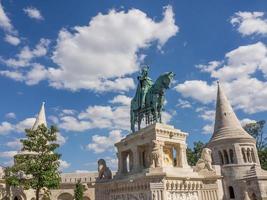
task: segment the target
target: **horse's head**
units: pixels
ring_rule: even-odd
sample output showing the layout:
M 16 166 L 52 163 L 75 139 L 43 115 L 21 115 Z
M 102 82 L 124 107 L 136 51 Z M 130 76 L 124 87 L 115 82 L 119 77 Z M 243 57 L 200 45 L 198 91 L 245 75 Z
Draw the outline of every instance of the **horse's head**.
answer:
M 161 82 L 163 86 L 165 89 L 169 89 L 171 83 L 175 75 L 173 72 L 168 72 L 164 74 L 163 74 L 161 78 Z

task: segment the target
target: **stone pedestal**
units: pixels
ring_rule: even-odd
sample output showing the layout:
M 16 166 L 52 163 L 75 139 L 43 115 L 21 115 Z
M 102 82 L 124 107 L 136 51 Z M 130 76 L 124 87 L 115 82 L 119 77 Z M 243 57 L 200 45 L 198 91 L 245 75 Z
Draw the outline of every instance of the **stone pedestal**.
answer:
M 206 171 L 194 172 L 192 167 L 188 165 L 186 154 L 186 138 L 188 134 L 176 129 L 172 126 L 156 123 L 131 134 L 130 134 L 116 144 L 118 160 L 118 171 L 112 180 L 96 183 L 96 200 L 122 200 L 126 199 L 145 200 L 182 200 L 186 199 L 191 200 L 215 200 L 219 199 L 218 194 L 218 181 L 220 178 L 215 171 Z

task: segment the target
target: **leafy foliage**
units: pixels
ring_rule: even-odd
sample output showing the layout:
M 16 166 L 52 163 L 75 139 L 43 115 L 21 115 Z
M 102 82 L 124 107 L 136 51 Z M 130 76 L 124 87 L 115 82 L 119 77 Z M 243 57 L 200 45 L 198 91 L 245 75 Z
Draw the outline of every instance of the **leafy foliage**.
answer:
M 48 128 L 41 124 L 36 130 L 29 129 L 25 129 L 27 138 L 20 141 L 23 143 L 22 153 L 15 155 L 14 160 L 14 165 L 6 170 L 6 180 L 9 185 L 18 186 L 18 185 L 22 186 L 26 189 L 32 188 L 36 190 L 36 200 L 39 200 L 39 196 L 40 190 L 45 188 L 50 189 L 59 187 L 60 181 L 60 175 L 58 170 L 60 165 L 59 161 L 60 155 L 54 151 L 60 146 L 56 142 L 56 134 L 57 130 L 56 127 L 52 126 Z
M 75 200 L 83 200 L 83 194 L 85 189 L 83 185 L 82 186 L 80 179 L 77 184 L 76 182 L 76 184 L 74 194 L 74 196 Z
M 264 128 L 265 122 L 266 121 L 262 120 L 255 123 L 252 123 L 245 125 L 244 129 L 252 136 L 256 139 L 256 144 L 258 152 L 260 162 L 263 169 L 267 170 L 267 145 L 266 140 L 267 142 L 267 135 L 266 137 L 263 130 Z
M 203 149 L 206 145 L 206 144 L 200 141 L 196 141 L 198 142 L 194 142 L 194 146 L 193 149 L 189 148 L 187 148 L 187 156 L 188 164 L 192 166 L 195 166 L 197 162 L 201 155 L 201 153 Z

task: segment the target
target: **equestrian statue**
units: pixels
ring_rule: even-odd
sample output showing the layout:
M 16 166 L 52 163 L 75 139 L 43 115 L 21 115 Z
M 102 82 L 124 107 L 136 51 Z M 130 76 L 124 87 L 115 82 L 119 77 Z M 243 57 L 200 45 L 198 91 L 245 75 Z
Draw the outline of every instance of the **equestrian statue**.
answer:
M 150 67 L 146 66 L 142 68 L 141 73 L 137 78 L 138 80 L 138 84 L 136 92 L 134 97 L 131 101 L 131 109 L 130 113 L 131 127 L 132 132 L 135 132 L 135 125 L 137 124 L 139 131 L 140 129 L 142 120 L 145 119 L 145 124 L 151 124 L 157 122 L 162 122 L 162 112 L 164 101 L 165 90 L 169 88 L 172 81 L 175 75 L 173 72 L 167 72 L 159 76 L 157 80 L 153 83 L 152 79 L 148 75 L 149 68 Z

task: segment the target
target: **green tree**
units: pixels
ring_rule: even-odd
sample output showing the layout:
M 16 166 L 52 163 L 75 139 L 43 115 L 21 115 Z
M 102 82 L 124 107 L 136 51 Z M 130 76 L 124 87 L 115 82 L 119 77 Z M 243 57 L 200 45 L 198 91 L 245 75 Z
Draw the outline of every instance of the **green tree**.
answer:
M 197 162 L 201 155 L 201 153 L 203 149 L 206 145 L 206 144 L 200 141 L 196 141 L 198 142 L 194 142 L 194 146 L 193 149 L 189 148 L 187 148 L 187 156 L 188 164 L 191 166 L 195 166 Z
M 256 139 L 256 145 L 258 152 L 260 162 L 263 169 L 267 170 L 267 145 L 266 140 L 267 142 L 267 137 L 264 132 L 264 128 L 265 122 L 266 121 L 262 120 L 255 123 L 250 123 L 244 126 L 244 129 L 252 136 Z
M 83 200 L 83 194 L 85 190 L 84 186 L 82 185 L 80 179 L 76 184 L 74 194 L 74 199 L 77 200 Z
M 51 189 L 58 188 L 60 181 L 59 167 L 60 163 L 59 162 L 60 155 L 54 151 L 60 146 L 56 142 L 57 137 L 56 136 L 57 128 L 53 126 L 49 128 L 41 124 L 36 130 L 26 129 L 26 139 L 21 140 L 23 146 L 22 149 L 22 153 L 15 155 L 14 160 L 14 165 L 6 170 L 6 177 L 8 185 L 17 186 L 22 186 L 26 189 L 31 188 L 35 190 L 36 196 L 36 200 L 40 200 L 40 191 L 43 189 Z

